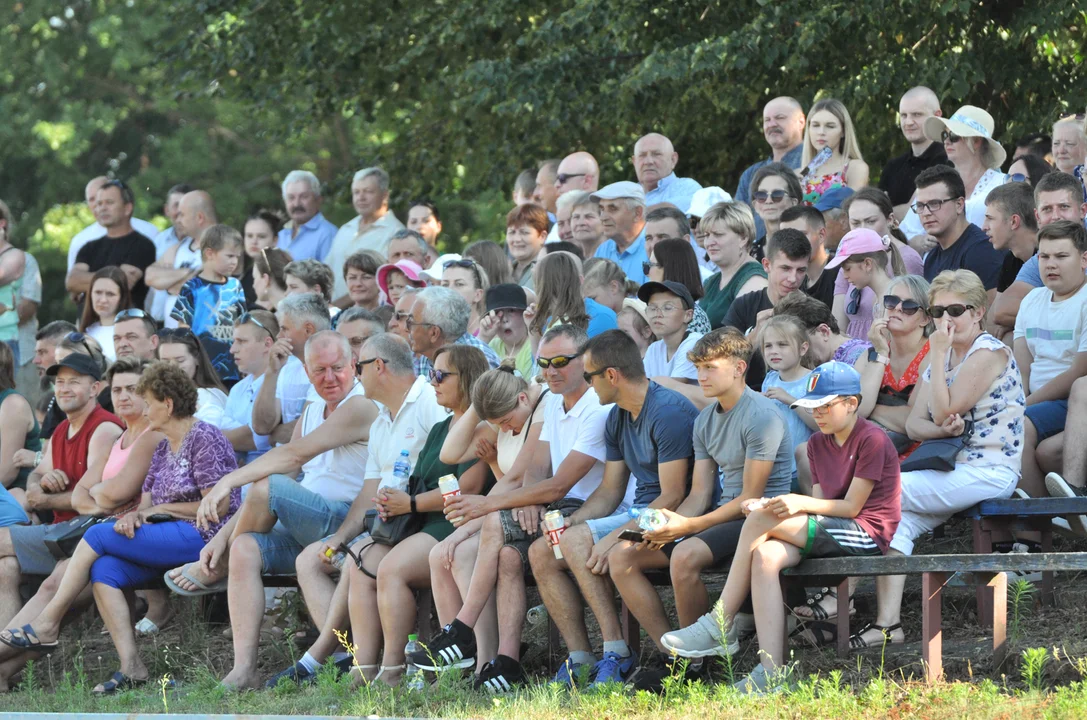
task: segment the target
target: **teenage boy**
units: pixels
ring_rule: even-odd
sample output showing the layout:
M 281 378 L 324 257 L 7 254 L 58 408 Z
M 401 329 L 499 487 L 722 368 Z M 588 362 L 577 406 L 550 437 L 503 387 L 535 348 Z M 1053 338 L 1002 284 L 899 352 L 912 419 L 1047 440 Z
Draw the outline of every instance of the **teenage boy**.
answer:
M 722 328 L 701 337 L 688 356 L 696 366 L 701 391 L 715 403 L 701 411 L 694 424 L 693 438 L 695 465 L 691 492 L 675 512 L 661 510 L 669 522 L 661 529 L 644 534 L 650 544 L 616 548 L 609 557 L 610 575 L 621 596 L 665 658 L 660 669 L 640 669 L 632 682 L 640 689 L 656 689 L 675 668 L 659 638 L 672 628 L 660 598 L 644 574 L 646 570 L 669 568 L 680 627 L 692 624 L 709 609 L 709 600 L 700 573 L 711 568 L 728 569 L 743 525 L 742 502 L 751 499 L 788 494 L 792 472 L 792 442 L 776 402 L 747 387 L 743 378 L 754 347 L 736 329 Z M 751 609 L 746 602 L 731 630 L 737 636 L 742 625 L 753 630 Z M 702 674 L 704 663 L 699 659 L 687 665 L 687 676 L 692 679 Z M 738 642 L 730 636 L 728 651 L 738 650 Z
M 601 485 L 569 519 L 560 540 L 562 559 L 556 558 L 546 537 L 532 545 L 528 555 L 544 603 L 571 652 L 555 681 L 572 683 L 582 665 L 592 665 L 591 677 L 594 685 L 627 680 L 638 661 L 623 638 L 609 574 L 609 555 L 627 542 L 618 539 L 624 530 L 638 530 L 638 522 L 626 513 L 629 484 L 635 487 L 630 506 L 643 511 L 648 508 L 675 510 L 684 500 L 690 487 L 693 464 L 692 433 L 698 410 L 683 396 L 647 379 L 636 342 L 619 329 L 597 335 L 583 346 L 585 378 L 596 391 L 601 404 L 615 403 L 608 416 L 604 437 L 608 456 Z M 582 607 L 586 601 L 598 621 L 603 639 L 603 657 L 598 663 L 592 653 Z
M 798 205 L 785 209 L 781 215 L 780 229 L 794 229 L 803 232 L 811 244 L 811 253 L 802 290 L 807 294 L 825 303 L 829 307 L 833 306 L 835 280 L 839 277 L 837 272 L 829 271 L 824 272 L 825 266 L 831 259 L 826 247 L 827 225 L 822 212 L 814 207 L 806 205 Z
M 1037 443 L 1064 430 L 1070 390 L 1073 382 L 1087 373 L 1087 259 L 1087 231 L 1082 224 L 1063 220 L 1044 226 L 1038 233 L 1038 261 L 1044 286 L 1030 291 L 1023 300 L 1015 322 L 1013 351 L 1027 392 L 1024 426 L 1025 430 L 1020 487 L 1032 497 L 1046 497 L 1046 487 L 1036 457 Z
M 780 300 L 801 287 L 804 282 L 812 250 L 811 243 L 802 231 L 791 229 L 781 229 L 770 237 L 762 263 L 768 274 L 768 286 L 761 290 L 748 293 L 739 297 L 732 302 L 722 325 L 734 327 L 749 338 L 757 336 L 760 322 L 773 314 L 773 309 Z M 756 347 L 747 370 L 747 385 L 756 391 L 760 391 L 765 374 L 765 364 Z
M 807 394 L 792 406 L 811 410 L 820 432 L 809 439 L 807 451 L 812 471 L 813 497 L 793 494 L 743 501 L 742 510 L 747 515 L 720 602 L 691 626 L 662 636 L 664 648 L 684 658 L 727 654 L 727 632 L 749 591 L 752 595 L 761 661 L 749 676 L 734 686 L 742 693 L 762 694 L 784 685 L 789 680 L 783 652 L 786 627 L 779 576 L 782 569 L 799 564 L 803 558 L 885 554 L 900 520 L 900 481 L 898 457 L 892 442 L 881 428 L 858 415 L 861 387 L 859 373 L 849 365 L 831 360 L 812 371 Z
M 686 356 L 703 334 L 688 332 L 688 325 L 693 318 L 695 304 L 690 292 L 683 284 L 672 281 L 648 282 L 642 285 L 638 292 L 638 299 L 646 303 L 646 314 L 654 334 L 659 339 L 648 346 L 644 359 L 645 375 L 650 378 L 677 378 L 680 382 L 697 381 L 697 372 Z

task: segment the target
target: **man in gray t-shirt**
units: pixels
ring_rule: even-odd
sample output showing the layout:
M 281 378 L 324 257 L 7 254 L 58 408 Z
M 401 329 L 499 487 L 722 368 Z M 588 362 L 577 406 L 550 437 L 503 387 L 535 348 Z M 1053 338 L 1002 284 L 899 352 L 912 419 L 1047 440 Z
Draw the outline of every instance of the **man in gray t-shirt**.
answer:
M 705 396 L 716 400 L 696 418 L 693 433 L 695 463 L 690 494 L 675 512 L 661 510 L 669 522 L 662 528 L 646 534 L 651 545 L 625 547 L 610 554 L 610 575 L 625 602 L 664 656 L 670 655 L 659 641 L 671 628 L 662 604 L 645 575 L 646 570 L 670 568 L 680 626 L 690 625 L 709 610 L 709 601 L 699 573 L 731 561 L 745 516 L 740 506 L 744 501 L 789 493 L 792 471 L 792 443 L 789 430 L 774 401 L 747 387 L 744 379 L 753 349 L 749 341 L 733 328 L 723 328 L 702 336 L 688 355 L 698 370 L 698 380 Z M 734 645 L 733 633 L 754 624 L 748 608 L 737 614 L 728 642 Z M 639 670 L 635 687 L 650 689 L 654 687 L 654 672 Z M 687 676 L 698 676 L 702 666 L 697 662 L 688 667 Z

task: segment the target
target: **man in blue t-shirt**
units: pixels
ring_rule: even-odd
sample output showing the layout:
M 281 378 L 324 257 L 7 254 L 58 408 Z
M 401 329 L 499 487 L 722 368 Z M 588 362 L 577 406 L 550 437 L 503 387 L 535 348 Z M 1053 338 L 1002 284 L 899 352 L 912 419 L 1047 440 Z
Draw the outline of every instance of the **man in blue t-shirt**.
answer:
M 605 430 L 606 458 L 604 477 L 598 489 L 567 520 L 567 529 L 560 538 L 561 559 L 556 558 L 546 536 L 534 543 L 529 552 L 532 569 L 550 617 L 554 619 L 571 653 L 555 680 L 570 682 L 579 666 L 593 664 L 593 683 L 626 680 L 638 662 L 623 638 L 609 574 L 608 556 L 613 549 L 630 544 L 618 539 L 623 529 L 638 530 L 638 522 L 627 513 L 628 507 L 676 510 L 689 492 L 694 461 L 693 430 L 698 411 L 686 397 L 648 380 L 637 345 L 621 330 L 611 330 L 590 339 L 579 351 L 584 357 L 585 376 L 602 404 L 616 403 L 609 414 Z M 598 663 L 592 653 L 583 614 L 583 602 L 587 603 L 597 618 L 604 642 L 602 659 Z M 574 575 L 575 585 L 565 571 Z
M 938 165 L 922 171 L 916 178 L 917 195 L 913 208 L 917 214 L 925 231 L 937 243 L 924 258 L 924 278 L 930 282 L 943 270 L 967 269 L 978 275 L 988 293 L 987 307 L 992 305 L 1006 253 L 993 248 L 984 232 L 966 218 L 966 188 L 958 171 L 948 166 Z

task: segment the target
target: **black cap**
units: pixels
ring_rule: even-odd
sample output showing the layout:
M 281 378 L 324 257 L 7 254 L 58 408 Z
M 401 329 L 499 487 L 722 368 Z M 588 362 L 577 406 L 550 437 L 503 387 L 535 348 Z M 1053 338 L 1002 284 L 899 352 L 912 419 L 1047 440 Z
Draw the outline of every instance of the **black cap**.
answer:
M 685 309 L 690 310 L 694 308 L 694 300 L 690 292 L 684 284 L 673 281 L 667 281 L 659 282 L 651 281 L 642 285 L 638 292 L 638 299 L 644 302 L 648 303 L 649 299 L 654 293 L 663 292 L 668 292 L 680 298 L 685 303 Z
M 485 298 L 486 312 L 502 309 L 510 309 L 523 310 L 527 309 L 527 296 L 523 287 L 513 283 L 506 283 L 491 286 L 487 289 Z
M 58 363 L 53 365 L 47 369 L 46 375 L 50 377 L 55 377 L 61 368 L 68 368 L 77 372 L 82 375 L 90 376 L 96 381 L 100 380 L 102 375 L 101 369 L 91 356 L 79 353 L 72 352 Z

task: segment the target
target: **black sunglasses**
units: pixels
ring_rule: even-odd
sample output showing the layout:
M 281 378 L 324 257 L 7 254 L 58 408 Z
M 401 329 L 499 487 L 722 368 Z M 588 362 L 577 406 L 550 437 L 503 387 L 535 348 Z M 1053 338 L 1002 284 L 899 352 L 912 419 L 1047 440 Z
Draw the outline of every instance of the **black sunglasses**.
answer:
M 941 142 L 947 142 L 956 143 L 963 139 L 958 135 L 947 130 L 944 130 L 941 134 Z
M 647 261 L 643 261 L 642 266 L 643 274 L 648 276 L 650 272 L 653 267 L 661 268 L 662 266 L 660 263 Z
M 561 173 L 556 175 L 556 182 L 559 184 L 564 184 L 570 180 L 577 177 L 582 177 L 586 175 L 586 173 L 575 173 L 571 174 Z
M 190 328 L 185 327 L 183 328 L 162 328 L 156 331 L 156 335 L 162 340 L 190 340 L 197 341 L 195 335 Z
M 609 369 L 611 369 L 611 366 L 606 366 L 591 372 L 584 372 L 583 375 L 585 382 L 591 385 L 595 376 L 601 375 Z
M 969 310 L 975 309 L 975 306 L 966 304 L 954 304 L 946 306 L 932 305 L 929 310 L 931 317 L 938 319 L 943 317 L 946 312 L 950 317 L 955 318 L 960 317 Z
M 432 368 L 430 368 L 428 375 L 429 381 L 433 384 L 440 385 L 443 381 L 449 377 L 460 374 L 456 372 L 442 371 Z
M 79 343 L 87 350 L 87 354 L 94 358 L 94 353 L 86 341 L 86 335 L 81 332 L 76 331 L 68 333 L 65 337 L 65 339 L 70 342 Z
M 890 310 L 900 309 L 903 314 L 910 316 L 915 314 L 922 309 L 920 304 L 916 301 L 911 299 L 902 299 L 894 295 L 885 295 L 883 298 L 883 305 L 885 309 Z
M 266 326 L 261 322 L 250 312 L 246 312 L 239 318 L 238 325 L 243 325 L 247 323 L 251 323 L 262 329 L 270 335 L 275 340 L 275 334 Z
M 355 367 L 356 371 L 356 375 L 360 375 L 364 366 L 372 363 L 381 358 L 378 357 L 374 357 L 367 360 L 360 360 L 357 362 Z
M 855 287 L 850 292 L 850 301 L 847 306 L 846 311 L 848 315 L 856 315 L 859 309 L 859 305 L 862 292 L 860 288 Z
M 539 357 L 536 362 L 541 368 L 546 369 L 550 367 L 557 369 L 561 369 L 566 367 L 575 359 L 580 356 L 580 352 L 573 355 L 560 355 L 549 358 Z
M 763 203 L 767 202 L 769 200 L 776 203 L 782 201 L 785 197 L 789 196 L 787 192 L 779 189 L 770 192 L 762 191 L 755 192 L 752 197 L 756 202 Z

